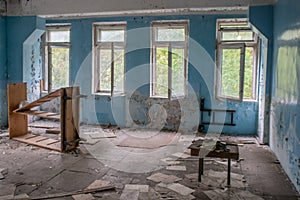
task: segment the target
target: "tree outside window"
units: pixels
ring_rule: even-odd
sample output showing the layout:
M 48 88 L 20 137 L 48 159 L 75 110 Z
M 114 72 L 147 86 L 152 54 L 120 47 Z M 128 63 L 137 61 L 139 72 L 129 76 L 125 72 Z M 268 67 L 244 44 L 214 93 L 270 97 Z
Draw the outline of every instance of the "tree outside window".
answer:
M 46 30 L 45 53 L 44 62 L 45 60 L 44 67 L 44 91 L 52 91 L 60 88 L 69 86 L 70 54 L 70 25 L 63 24 L 57 25 L 47 25 Z
M 226 99 L 238 101 L 249 100 L 256 100 L 257 96 L 257 81 L 258 37 L 250 28 L 247 21 L 243 19 L 236 19 L 232 20 L 218 20 L 217 31 L 217 68 L 216 97 L 222 99 Z
M 94 24 L 94 44 L 93 48 L 94 60 L 94 76 L 93 83 L 94 93 L 104 94 L 111 95 L 120 94 L 124 93 L 125 87 L 125 75 L 124 77 L 125 69 L 125 41 L 126 23 L 118 23 L 116 24 Z
M 187 46 L 188 42 L 187 38 L 188 32 L 187 34 L 188 22 L 186 21 L 165 21 L 161 22 L 152 22 L 152 49 L 151 82 L 151 96 L 161 98 L 175 98 L 184 97 L 187 92 L 187 50 Z

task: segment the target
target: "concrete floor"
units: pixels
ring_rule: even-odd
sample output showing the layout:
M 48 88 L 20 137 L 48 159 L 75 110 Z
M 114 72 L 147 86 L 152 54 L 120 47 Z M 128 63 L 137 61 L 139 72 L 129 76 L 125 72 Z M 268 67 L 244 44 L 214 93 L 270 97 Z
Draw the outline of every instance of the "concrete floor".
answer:
M 140 131 L 136 130 L 104 128 L 100 130 L 107 133 L 112 132 L 118 137 L 114 138 L 103 138 L 91 141 L 87 140 L 80 147 L 79 152 L 60 153 L 25 144 L 9 139 L 6 131 L 0 132 L 0 168 L 8 170 L 3 174 L 4 178 L 0 182 L 0 200 L 5 198 L 2 196 L 26 194 L 31 197 L 37 197 L 42 195 L 63 192 L 70 192 L 84 189 L 96 180 L 106 180 L 115 186 L 115 190 L 94 193 L 88 196 L 56 198 L 60 199 L 144 199 L 242 199 L 276 199 L 280 200 L 293 199 L 300 199 L 298 194 L 283 171 L 279 163 L 267 146 L 260 145 L 255 142 L 255 138 L 249 137 L 236 137 L 220 136 L 224 139 L 237 140 L 241 143 L 254 143 L 252 144 L 244 144 L 239 147 L 241 160 L 232 162 L 232 184 L 229 189 L 226 185 L 226 176 L 227 162 L 220 159 L 205 158 L 205 172 L 201 183 L 198 183 L 197 178 L 198 161 L 197 157 L 188 157 L 189 151 L 187 147 L 196 136 L 192 135 L 181 135 L 177 143 L 154 149 L 147 149 L 127 147 L 121 147 L 114 145 L 127 134 L 139 134 L 143 135 L 155 134 L 155 131 Z M 149 179 L 150 175 L 158 175 L 165 174 L 167 178 L 176 178 L 166 183 L 161 183 Z M 81 132 L 86 133 L 97 130 L 95 126 L 83 126 Z M 169 170 L 174 166 L 178 166 L 177 170 Z M 81 133 L 81 138 L 87 136 Z

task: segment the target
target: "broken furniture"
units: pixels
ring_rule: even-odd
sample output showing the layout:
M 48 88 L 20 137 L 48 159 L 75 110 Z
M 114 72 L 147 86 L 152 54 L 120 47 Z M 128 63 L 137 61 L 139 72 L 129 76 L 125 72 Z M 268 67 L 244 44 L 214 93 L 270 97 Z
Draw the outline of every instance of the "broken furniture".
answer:
M 62 88 L 48 94 L 33 102 L 23 105 L 27 98 L 27 87 L 26 83 L 17 83 L 13 84 L 8 84 L 8 108 L 9 130 L 9 137 L 18 141 L 45 148 L 62 152 L 64 151 L 71 150 L 77 147 L 79 143 L 79 97 L 80 99 L 79 87 L 72 87 Z M 44 118 L 60 120 L 60 139 L 54 139 L 38 135 L 32 134 L 28 132 L 28 115 L 38 116 Z M 32 109 L 46 102 L 53 100 L 53 99 L 60 98 L 60 114 L 37 110 Z
M 228 160 L 227 182 L 227 185 L 230 186 L 230 181 L 231 163 L 231 159 L 239 160 L 239 154 L 238 145 L 234 144 L 228 144 L 224 142 L 217 141 L 215 148 L 211 149 L 205 157 L 223 158 L 227 158 Z M 200 139 L 193 142 L 189 147 L 190 150 L 191 148 L 191 156 L 199 156 L 201 149 L 202 147 L 203 149 L 203 142 L 205 141 Z M 200 156 L 199 159 L 198 181 L 201 182 L 201 175 L 203 175 L 204 167 L 204 157 Z
M 204 103 L 205 99 L 203 98 L 201 98 L 200 103 L 201 118 L 201 122 L 200 126 L 207 125 L 219 125 L 234 126 L 236 125 L 234 122 L 234 113 L 236 112 L 235 110 L 223 109 L 209 109 L 205 108 Z M 216 118 L 216 114 L 218 113 L 222 113 L 226 115 L 228 114 L 230 115 L 230 119 L 226 122 L 217 122 Z M 209 121 L 203 121 L 204 117 L 203 115 L 206 111 L 209 117 L 211 117 L 211 120 Z M 227 118 L 225 115 L 225 119 Z

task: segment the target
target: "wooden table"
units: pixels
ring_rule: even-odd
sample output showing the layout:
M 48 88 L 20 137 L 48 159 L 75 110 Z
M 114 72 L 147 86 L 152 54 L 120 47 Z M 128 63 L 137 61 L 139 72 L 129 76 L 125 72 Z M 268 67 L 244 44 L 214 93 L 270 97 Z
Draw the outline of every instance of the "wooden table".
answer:
M 209 152 L 205 157 L 223 158 L 227 158 L 228 160 L 227 180 L 227 185 L 230 186 L 230 181 L 231 163 L 231 159 L 239 160 L 239 154 L 238 145 L 234 144 L 230 144 L 226 143 L 226 151 L 215 149 Z M 200 148 L 201 150 L 202 146 L 203 140 L 196 140 L 198 141 L 194 141 L 189 147 L 190 150 L 191 148 L 191 156 L 199 156 Z M 204 157 L 199 157 L 199 168 L 198 181 L 201 182 L 201 175 L 203 175 L 204 165 Z

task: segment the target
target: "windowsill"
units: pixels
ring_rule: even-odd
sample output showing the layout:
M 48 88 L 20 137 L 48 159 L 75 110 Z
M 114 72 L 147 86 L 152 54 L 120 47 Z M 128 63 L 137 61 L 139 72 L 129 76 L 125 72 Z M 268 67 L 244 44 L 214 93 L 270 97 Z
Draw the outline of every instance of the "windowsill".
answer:
M 256 100 L 252 99 L 244 99 L 241 101 L 240 101 L 236 99 L 229 98 L 223 97 L 217 96 L 219 97 L 215 97 L 216 100 L 223 101 L 227 101 L 237 103 L 255 103 L 258 101 L 255 99 Z
M 92 95 L 98 96 L 113 97 L 126 96 L 126 93 L 119 93 L 112 95 L 111 94 L 111 93 L 102 92 L 98 92 L 96 93 L 92 93 Z
M 155 96 L 150 96 L 151 99 L 160 99 L 173 100 L 186 99 L 186 96 L 174 97 L 169 98 L 169 97 Z

